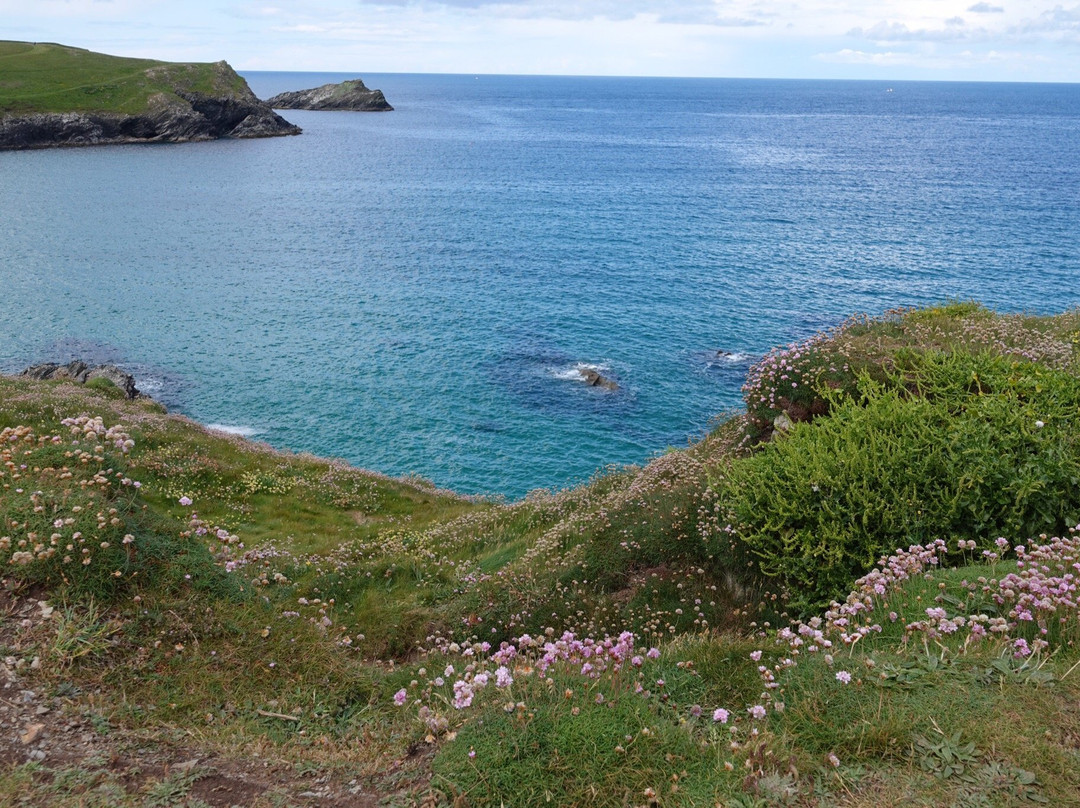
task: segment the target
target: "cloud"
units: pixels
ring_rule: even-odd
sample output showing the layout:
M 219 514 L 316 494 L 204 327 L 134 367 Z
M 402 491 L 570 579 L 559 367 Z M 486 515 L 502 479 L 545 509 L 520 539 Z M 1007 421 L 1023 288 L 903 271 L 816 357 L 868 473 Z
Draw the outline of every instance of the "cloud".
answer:
M 149 0 L 143 4 L 138 0 L 36 0 L 32 7 L 34 16 L 50 18 L 115 18 L 127 15 L 135 16 L 152 9 L 160 4 L 160 0 Z M 0 14 L 6 18 L 4 23 L 9 23 L 12 17 L 25 16 L 28 3 L 23 0 L 0 0 Z
M 720 17 L 712 10 L 701 13 L 688 12 L 680 10 L 679 12 L 669 13 L 659 16 L 657 22 L 664 24 L 705 25 L 736 28 L 762 26 L 770 24 L 767 20 L 744 17 Z
M 910 27 L 905 22 L 883 20 L 869 27 L 856 27 L 848 30 L 847 35 L 880 44 L 912 42 L 934 43 L 965 42 L 994 42 L 1000 45 L 1037 42 L 1045 44 L 1054 41 L 1080 44 L 1080 4 L 1070 8 L 1058 4 L 1034 17 L 1029 17 L 1011 25 L 998 24 L 992 27 L 970 26 L 960 17 L 953 17 L 942 21 L 941 27 Z M 981 1 L 967 10 L 981 14 L 996 13 L 1004 9 Z
M 312 24 L 296 24 L 292 25 L 279 26 L 271 28 L 272 31 L 286 33 L 301 33 L 318 34 L 327 33 L 334 29 L 332 26 Z
M 575 21 L 597 19 L 616 21 L 630 20 L 640 16 L 646 16 L 661 24 L 702 25 L 725 27 L 746 27 L 768 25 L 767 15 L 756 10 L 756 4 L 742 3 L 748 10 L 736 10 L 729 7 L 739 4 L 729 2 L 720 4 L 711 0 L 686 0 L 677 4 L 662 0 L 579 0 L 573 3 L 562 0 L 358 0 L 359 4 L 375 7 L 412 7 L 425 10 L 453 9 L 482 12 L 501 17 Z
M 1068 10 L 1059 4 L 1052 9 L 1044 12 L 1037 18 L 1034 24 L 1040 26 L 1045 30 L 1055 30 L 1063 28 L 1075 29 L 1080 23 L 1080 4 Z
M 945 21 L 946 28 L 938 29 L 910 29 L 905 23 L 881 21 L 869 28 L 856 27 L 848 31 L 847 35 L 881 43 L 913 41 L 920 42 L 943 42 L 967 39 L 980 32 L 965 29 L 963 19 L 956 17 Z
M 1045 11 L 1037 17 L 1026 19 L 1019 24 L 1010 29 L 1009 33 L 1025 39 L 1054 40 L 1062 40 L 1074 43 L 1080 43 L 1080 5 L 1070 8 L 1066 8 L 1061 5 L 1057 5 L 1052 9 Z
M 838 64 L 876 65 L 878 66 L 921 66 L 924 60 L 920 55 L 908 53 L 886 52 L 878 52 L 874 53 L 851 49 L 843 49 L 832 53 L 820 53 L 814 57 L 819 61 Z
M 933 0 L 610 0 L 184 0 L 0 0 L 4 37 L 58 41 L 109 52 L 184 60 L 230 59 L 234 65 L 270 69 L 365 69 L 392 72 L 585 73 L 613 75 L 733 75 L 851 77 L 878 75 L 945 78 L 953 75 L 998 80 L 1080 81 L 1080 0 Z
M 818 61 L 836 64 L 859 65 L 887 67 L 907 67 L 940 70 L 963 70 L 993 64 L 1005 64 L 1020 65 L 1026 62 L 1039 61 L 1038 57 L 1022 52 L 990 50 L 983 52 L 975 52 L 968 50 L 953 54 L 932 54 L 924 52 L 902 52 L 898 51 L 872 52 L 850 49 L 844 49 L 836 52 L 816 54 L 814 58 Z

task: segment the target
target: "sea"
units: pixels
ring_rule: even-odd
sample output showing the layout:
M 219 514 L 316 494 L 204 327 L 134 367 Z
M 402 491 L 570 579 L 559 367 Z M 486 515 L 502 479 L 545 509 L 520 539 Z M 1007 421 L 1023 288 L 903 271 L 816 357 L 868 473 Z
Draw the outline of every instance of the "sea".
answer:
M 740 387 L 754 358 L 860 313 L 972 299 L 1001 311 L 1051 313 L 1080 305 L 1080 85 L 362 74 L 396 109 L 389 113 L 283 112 L 305 131 L 300 137 L 0 153 L 0 372 L 48 361 L 116 362 L 133 372 L 141 389 L 191 418 L 289 450 L 318 453 L 395 476 L 414 473 L 457 492 L 518 499 L 533 489 L 572 486 L 611 466 L 634 464 L 694 439 L 741 405 Z M 260 98 L 357 75 L 249 72 L 244 74 Z M 585 385 L 581 370 L 593 369 L 618 383 L 616 391 Z

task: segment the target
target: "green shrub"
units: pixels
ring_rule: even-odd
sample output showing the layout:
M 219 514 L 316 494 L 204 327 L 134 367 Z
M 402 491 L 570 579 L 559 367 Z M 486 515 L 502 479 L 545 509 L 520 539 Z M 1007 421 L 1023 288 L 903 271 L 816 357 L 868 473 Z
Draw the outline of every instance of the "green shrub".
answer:
M 1080 380 L 1070 374 L 1002 356 L 964 353 L 906 355 L 885 384 L 861 377 L 855 397 L 834 398 L 829 418 L 795 426 L 752 457 L 734 462 L 725 477 L 714 482 L 724 528 L 712 530 L 710 551 L 729 562 L 743 563 L 755 574 L 786 584 L 794 607 L 809 610 L 838 596 L 884 552 L 941 537 L 975 539 L 986 547 L 997 535 L 1026 536 L 1062 529 L 1080 519 L 1080 454 L 1077 450 Z
M 1036 362 L 1048 368 L 1076 372 L 1080 364 L 1080 309 L 1051 318 L 997 314 L 975 303 L 954 302 L 924 309 L 898 309 L 873 318 L 857 315 L 830 330 L 789 345 L 773 349 L 750 369 L 743 391 L 753 439 L 768 439 L 780 414 L 795 422 L 806 422 L 829 412 L 830 404 L 840 396 L 855 396 L 859 378 L 868 375 L 880 382 L 899 381 L 895 371 L 928 354 L 952 355 L 989 354 L 1017 361 Z
M 108 379 L 103 377 L 95 377 L 86 382 L 87 387 L 98 392 L 111 399 L 126 399 L 126 393 L 118 387 L 115 383 Z

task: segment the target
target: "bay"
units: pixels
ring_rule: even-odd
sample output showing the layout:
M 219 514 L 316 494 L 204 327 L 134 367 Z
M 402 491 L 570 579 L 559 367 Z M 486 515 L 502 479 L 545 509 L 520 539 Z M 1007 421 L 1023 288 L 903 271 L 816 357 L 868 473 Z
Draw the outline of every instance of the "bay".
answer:
M 417 473 L 456 491 L 520 496 L 532 488 L 572 485 L 609 464 L 637 462 L 706 430 L 712 418 L 740 404 L 739 388 L 752 357 L 857 313 L 971 298 L 1004 311 L 1057 312 L 1080 302 L 1080 86 L 1053 85 L 364 74 L 367 85 L 384 90 L 394 113 L 285 112 L 305 133 L 297 138 L 0 153 L 0 370 L 76 357 L 130 366 L 149 393 L 200 421 L 240 429 L 282 448 L 331 455 L 389 474 Z M 334 74 L 246 73 L 259 97 L 352 77 Z M 595 367 L 619 381 L 618 393 L 588 387 L 577 378 L 578 367 Z

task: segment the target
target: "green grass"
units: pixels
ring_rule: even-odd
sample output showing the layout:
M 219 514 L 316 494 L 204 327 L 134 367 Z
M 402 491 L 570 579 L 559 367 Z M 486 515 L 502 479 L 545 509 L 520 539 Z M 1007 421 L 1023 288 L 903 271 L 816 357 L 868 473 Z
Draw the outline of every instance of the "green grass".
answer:
M 218 64 L 171 63 L 154 60 L 117 57 L 56 44 L 0 41 L 0 113 L 27 114 L 35 113 L 84 112 L 139 114 L 161 104 L 179 103 L 176 91 L 216 95 L 231 95 L 246 89 L 246 84 L 236 73 Z
M 1020 571 L 1015 561 L 974 565 L 999 534 L 1017 544 L 1080 520 L 1080 391 L 1076 361 L 1080 319 L 1074 311 L 1054 318 L 1001 317 L 969 303 L 859 320 L 812 343 L 802 378 L 805 417 L 763 444 L 763 408 L 724 421 L 705 439 L 636 467 L 609 470 L 583 486 L 506 504 L 463 498 L 416 479 L 396 479 L 208 431 L 147 401 L 126 402 L 110 387 L 0 378 L 0 427 L 26 427 L 0 448 L 0 567 L 7 592 L 48 599 L 57 617 L 8 636 L 2 655 L 43 662 L 35 687 L 89 694 L 103 725 L 153 738 L 179 731 L 229 755 L 263 754 L 332 771 L 349 765 L 409 803 L 633 805 L 1019 805 L 1041 797 L 1056 805 L 1077 805 L 1080 676 L 1074 627 L 1050 628 L 1034 674 L 999 641 L 967 647 L 959 637 L 924 644 L 904 628 L 937 604 L 954 614 L 995 613 L 993 600 L 970 582 Z M 804 656 L 766 689 L 757 667 L 771 669 L 792 652 L 775 644 L 777 628 L 847 590 L 885 552 L 938 538 L 951 545 L 943 568 L 912 579 L 873 607 L 881 628 L 849 648 Z M 660 657 L 616 676 L 583 677 L 577 664 L 535 676 L 535 661 L 517 660 L 509 692 L 489 686 L 469 710 L 450 708 L 452 681 L 486 657 L 478 643 L 559 637 L 564 631 L 597 638 L 632 630 L 638 654 L 656 646 Z M 103 772 L 77 774 L 46 764 L 0 771 L 0 803 L 29 788 L 44 805 L 51 799 L 90 803 L 118 784 Z M 73 436 L 61 420 L 95 415 L 133 440 L 129 454 L 102 440 Z M 117 805 L 183 797 L 184 782 L 162 782 L 108 797 Z M 763 374 L 750 387 L 782 401 L 779 377 Z M 716 707 L 731 710 L 738 735 L 710 720 Z M 780 703 L 756 726 L 747 709 Z M 974 540 L 979 550 L 954 551 L 957 539 Z M 852 685 L 837 684 L 838 668 L 853 673 Z M 952 757 L 966 761 L 964 771 L 945 770 Z M 392 703 L 400 688 L 409 694 L 405 708 Z M 422 721 L 416 699 L 434 712 Z

